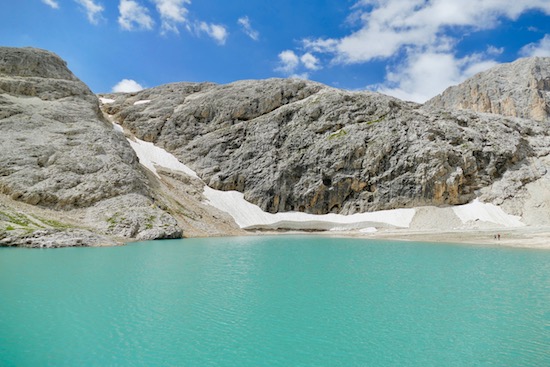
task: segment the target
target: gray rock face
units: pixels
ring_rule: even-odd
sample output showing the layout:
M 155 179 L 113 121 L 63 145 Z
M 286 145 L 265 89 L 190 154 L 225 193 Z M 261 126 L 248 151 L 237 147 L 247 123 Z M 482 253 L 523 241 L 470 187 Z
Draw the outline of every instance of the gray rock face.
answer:
M 86 85 L 79 80 L 66 66 L 66 62 L 53 53 L 43 50 L 31 48 L 20 49 L 16 48 L 0 47 L 0 92 L 16 96 L 38 97 L 42 100 L 50 101 L 73 96 L 86 100 L 92 105 L 94 110 L 97 111 L 95 97 Z
M 179 228 L 177 222 L 172 216 L 156 207 L 152 202 L 142 195 L 134 194 L 130 194 L 105 200 L 91 208 L 87 212 L 89 222 L 99 219 L 100 227 L 103 233 L 120 237 L 133 238 L 140 240 L 146 240 L 176 238 L 182 238 L 182 232 Z
M 48 51 L 34 48 L 18 48 L 0 47 L 0 54 L 2 54 L 0 61 L 0 74 L 5 76 L 16 77 L 33 77 L 53 79 L 58 79 L 70 81 L 79 81 L 67 67 L 66 62 L 54 54 Z
M 207 184 L 216 189 L 242 191 L 247 199 L 269 212 L 298 211 L 319 214 L 331 212 L 343 214 L 422 205 L 462 204 L 474 199 L 478 190 L 501 178 L 506 171 L 519 169 L 539 153 L 529 140 L 536 134 L 546 135 L 545 126 L 533 121 L 462 111 L 436 111 L 379 94 L 367 92 L 348 92 L 305 81 L 272 79 L 265 81 L 243 81 L 221 86 L 209 84 L 172 84 L 132 94 L 108 95 L 116 101 L 104 107 L 124 126 L 140 138 L 161 145 L 192 167 Z
M 539 121 L 550 121 L 550 57 L 533 57 L 535 58 L 521 59 L 513 63 L 499 65 L 487 71 L 478 74 L 457 86 L 450 87 L 440 95 L 435 97 L 426 103 L 426 108 L 439 109 L 468 109 L 476 111 L 532 119 Z
M 0 105 L 2 109 L 0 124 L 0 140 L 3 150 L 0 160 L 0 189 L 2 193 L 27 203 L 65 209 L 89 206 L 103 199 L 133 192 L 146 192 L 145 179 L 140 175 L 137 159 L 123 136 L 113 133 L 112 129 L 99 115 L 97 99 L 87 87 L 64 68 L 66 64 L 53 54 L 32 49 L 18 49 L 2 48 L 0 52 L 0 82 Z M 65 77 L 63 81 L 68 92 L 57 96 L 59 79 Z M 47 90 L 45 98 L 41 93 Z M 16 75 L 5 74 L 11 71 Z
M 136 156 L 123 135 L 114 131 L 112 125 L 104 119 L 96 96 L 68 70 L 64 61 L 52 53 L 43 50 L 7 48 L 0 48 L 0 143 L 2 150 L 0 157 L 0 193 L 20 202 L 55 210 L 73 210 L 93 207 L 107 200 L 131 195 L 143 202 L 135 208 L 131 231 L 113 229 L 105 232 L 111 235 L 135 238 L 175 237 L 182 234 L 173 218 L 159 209 L 148 208 L 152 201 L 147 178 L 144 174 Z M 145 223 L 140 217 L 153 216 L 160 219 Z
M 106 236 L 102 236 L 87 230 L 79 229 L 56 230 L 52 229 L 43 229 L 20 235 L 9 234 L 4 231 L 0 232 L 0 246 L 7 247 L 49 248 L 73 247 L 92 246 L 112 246 L 120 244 Z

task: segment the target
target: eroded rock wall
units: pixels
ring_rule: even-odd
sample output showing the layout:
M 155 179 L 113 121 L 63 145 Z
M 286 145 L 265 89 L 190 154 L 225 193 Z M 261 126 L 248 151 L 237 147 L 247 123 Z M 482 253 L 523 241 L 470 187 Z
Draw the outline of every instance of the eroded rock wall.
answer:
M 499 65 L 487 71 L 478 74 L 457 86 L 450 87 L 441 94 L 435 97 L 426 103 L 426 108 L 435 109 L 467 109 L 480 112 L 531 119 L 539 121 L 550 121 L 550 57 L 535 57 L 526 59 L 520 59 L 512 63 Z
M 115 119 L 138 137 L 156 143 L 174 154 L 183 162 L 191 166 L 208 185 L 216 189 L 242 191 L 247 199 L 269 212 L 300 211 L 317 214 L 333 212 L 343 214 L 424 205 L 450 205 L 467 203 L 476 197 L 476 191 L 499 179 L 509 170 L 517 170 L 536 154 L 529 140 L 535 134 L 546 134 L 545 126 L 534 121 L 464 111 L 434 110 L 372 92 L 348 92 L 301 80 L 272 79 L 264 81 L 243 81 L 221 86 L 209 84 L 172 84 L 132 94 L 107 95 L 116 101 L 104 106 Z
M 159 208 L 151 208 L 153 194 L 136 156 L 123 135 L 114 131 L 111 124 L 104 119 L 96 96 L 67 69 L 66 63 L 56 55 L 47 51 L 28 48 L 24 49 L 1 47 L 0 52 L 0 144 L 2 148 L 0 156 L 0 193 L 16 201 L 55 211 L 83 210 L 98 205 L 103 208 L 111 202 L 106 200 L 123 201 L 123 197 L 130 197 L 134 204 L 131 211 L 126 216 L 129 229 L 114 226 L 103 233 L 123 238 L 136 238 L 149 239 L 182 236 L 176 220 Z M 101 227 L 100 222 L 107 219 L 100 217 L 81 225 L 96 228 Z M 17 228 L 33 231 L 33 227 Z

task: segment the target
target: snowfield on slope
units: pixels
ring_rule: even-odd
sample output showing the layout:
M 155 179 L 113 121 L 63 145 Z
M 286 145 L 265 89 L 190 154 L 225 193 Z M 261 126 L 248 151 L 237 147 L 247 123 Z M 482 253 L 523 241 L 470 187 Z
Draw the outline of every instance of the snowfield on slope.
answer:
M 389 227 L 394 228 L 409 228 L 416 212 L 415 208 L 405 209 L 397 209 L 348 215 L 332 214 L 316 215 L 299 212 L 269 213 L 265 212 L 259 207 L 245 200 L 242 193 L 234 191 L 223 191 L 215 190 L 205 185 L 203 194 L 207 198 L 207 203 L 231 215 L 237 224 L 243 229 L 274 229 L 278 228 L 304 230 L 358 230 L 363 233 L 375 232 L 375 228 Z M 508 228 L 525 226 L 517 216 L 509 215 L 497 206 L 476 200 L 472 203 L 453 207 L 453 211 L 463 224 L 479 221 L 491 223 Z M 142 164 L 160 178 L 154 166 L 158 166 L 184 173 L 194 178 L 198 178 L 197 174 L 190 168 L 178 160 L 175 156 L 151 143 L 136 139 L 129 141 Z M 437 220 L 437 208 L 433 206 L 434 214 L 434 220 Z

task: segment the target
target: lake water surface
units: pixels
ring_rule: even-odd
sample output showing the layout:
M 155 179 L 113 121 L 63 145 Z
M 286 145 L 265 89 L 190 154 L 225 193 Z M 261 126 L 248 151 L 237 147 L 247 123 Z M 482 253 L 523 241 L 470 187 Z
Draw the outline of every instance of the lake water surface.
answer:
M 279 236 L 176 240 L 136 243 L 124 247 L 55 249 L 51 250 L 0 249 L 0 366 L 384 366 L 550 366 L 550 251 L 329 238 L 309 236 Z

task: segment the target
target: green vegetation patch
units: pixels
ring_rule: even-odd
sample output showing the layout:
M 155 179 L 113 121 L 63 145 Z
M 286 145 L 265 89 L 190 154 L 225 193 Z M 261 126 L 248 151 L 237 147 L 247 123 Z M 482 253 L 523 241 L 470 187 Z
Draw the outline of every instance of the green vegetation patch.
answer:
M 6 221 L 17 225 L 23 227 L 28 227 L 31 223 L 31 222 L 28 217 L 22 214 L 16 213 L 8 213 L 0 211 L 0 216 L 5 218 Z
M 115 226 L 119 223 L 125 220 L 126 218 L 122 216 L 123 215 L 119 212 L 116 212 L 115 214 L 106 220 L 109 224 L 109 229 L 114 229 Z
M 146 229 L 152 229 L 153 227 L 154 220 L 156 219 L 156 216 L 152 215 L 147 218 Z
M 330 140 L 342 137 L 348 134 L 345 129 L 342 129 L 328 136 L 328 140 Z
M 377 119 L 376 120 L 372 120 L 365 123 L 368 125 L 371 125 L 375 123 L 381 122 L 381 121 L 385 120 L 385 119 L 387 116 L 387 114 L 385 114 L 381 116 Z
M 62 229 L 71 228 L 72 226 L 52 219 L 50 219 L 36 218 L 38 219 L 43 223 L 53 228 L 57 228 Z

